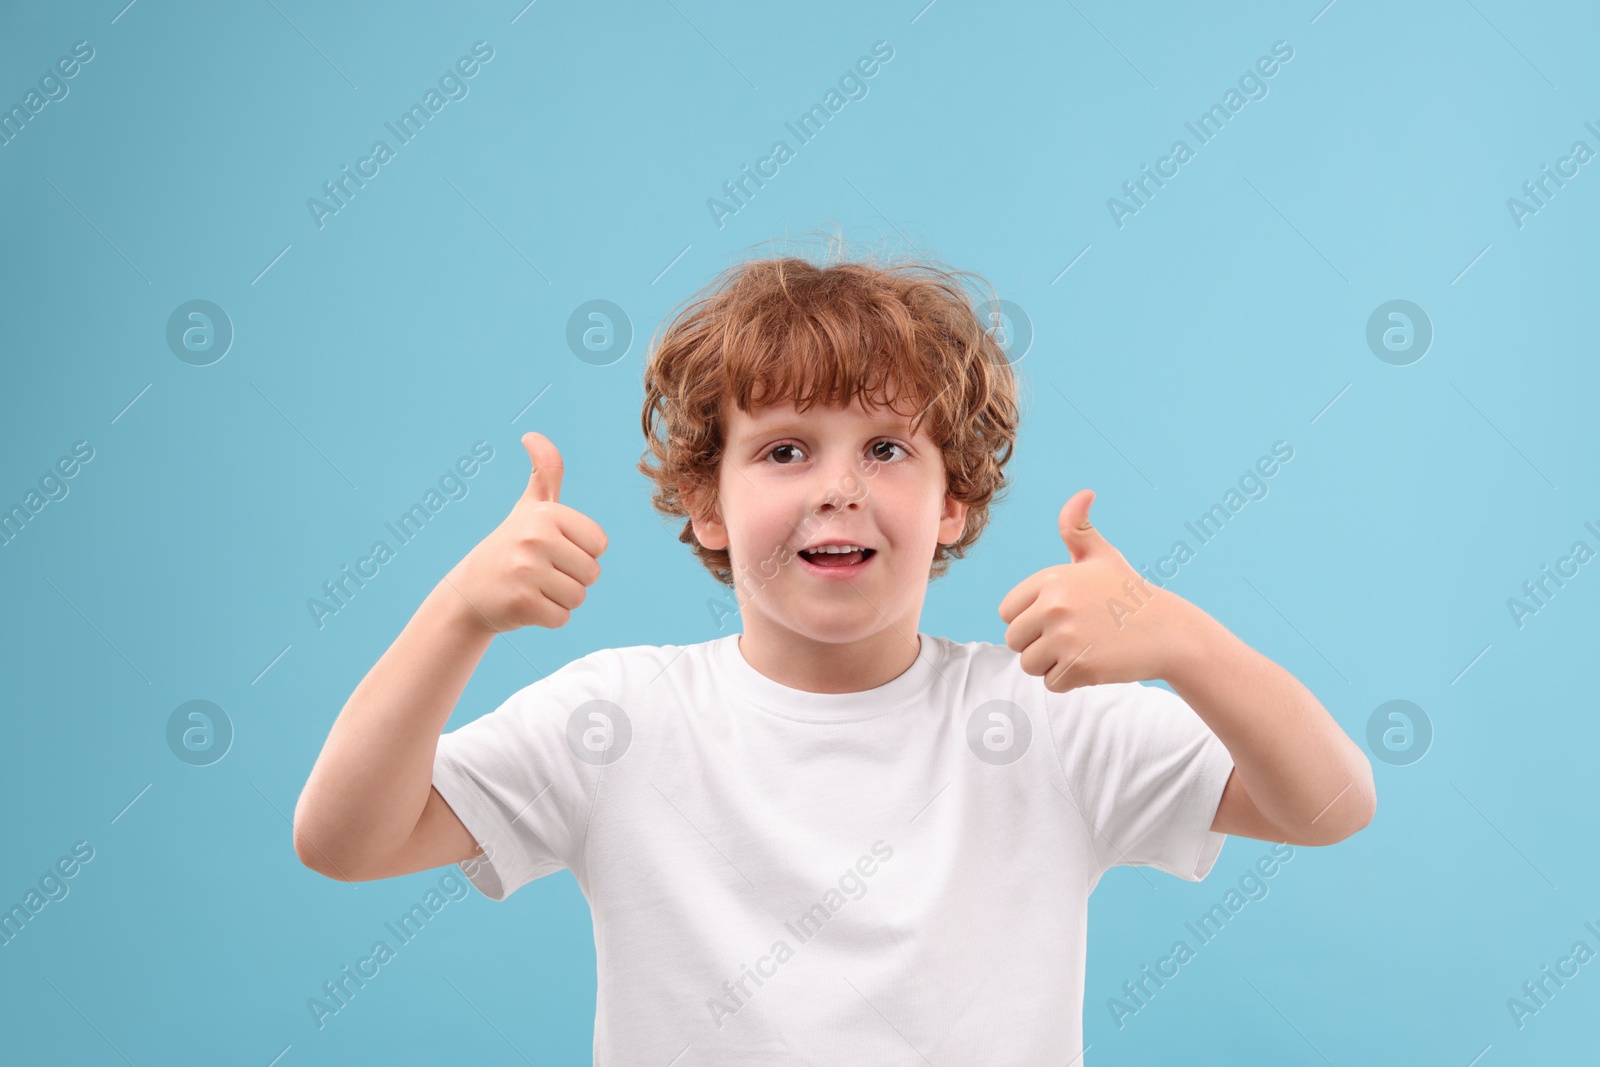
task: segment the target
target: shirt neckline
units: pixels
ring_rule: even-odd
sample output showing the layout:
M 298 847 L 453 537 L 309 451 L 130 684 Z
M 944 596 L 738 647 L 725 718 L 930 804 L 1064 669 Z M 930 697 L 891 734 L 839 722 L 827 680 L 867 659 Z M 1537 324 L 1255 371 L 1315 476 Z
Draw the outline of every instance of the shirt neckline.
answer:
M 713 661 L 719 677 L 762 710 L 783 718 L 812 723 L 841 723 L 877 717 L 897 709 L 924 692 L 937 675 L 937 660 L 943 656 L 943 649 L 934 636 L 919 632 L 919 655 L 904 672 L 880 686 L 858 692 L 826 694 L 800 690 L 782 684 L 760 673 L 744 657 L 738 646 L 740 634 L 734 633 L 713 641 Z

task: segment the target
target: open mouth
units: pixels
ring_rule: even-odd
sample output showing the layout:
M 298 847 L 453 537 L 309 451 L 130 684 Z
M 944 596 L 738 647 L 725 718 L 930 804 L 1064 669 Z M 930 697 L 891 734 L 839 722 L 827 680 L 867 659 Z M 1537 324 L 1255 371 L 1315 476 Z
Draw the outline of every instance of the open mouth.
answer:
M 820 570 L 831 570 L 848 571 L 864 564 L 876 554 L 876 549 L 865 548 L 844 552 L 816 550 L 802 550 L 797 554 L 805 563 Z

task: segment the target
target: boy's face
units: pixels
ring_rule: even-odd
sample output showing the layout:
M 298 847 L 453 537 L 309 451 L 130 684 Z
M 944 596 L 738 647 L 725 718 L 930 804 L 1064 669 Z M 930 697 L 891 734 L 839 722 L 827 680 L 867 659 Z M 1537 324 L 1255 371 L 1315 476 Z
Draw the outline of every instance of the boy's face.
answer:
M 936 546 L 960 539 L 968 507 L 947 495 L 944 463 L 938 446 L 921 428 L 915 436 L 907 433 L 911 419 L 879 406 L 867 411 L 855 402 L 843 408 L 815 405 L 802 414 L 786 401 L 749 414 L 725 403 L 725 444 L 719 469 L 720 514 L 694 517 L 693 529 L 702 546 L 728 549 L 746 632 L 783 630 L 810 641 L 832 643 L 860 641 L 892 628 L 913 643 Z M 847 543 L 871 549 L 861 564 L 833 570 L 810 562 L 800 550 L 827 543 Z

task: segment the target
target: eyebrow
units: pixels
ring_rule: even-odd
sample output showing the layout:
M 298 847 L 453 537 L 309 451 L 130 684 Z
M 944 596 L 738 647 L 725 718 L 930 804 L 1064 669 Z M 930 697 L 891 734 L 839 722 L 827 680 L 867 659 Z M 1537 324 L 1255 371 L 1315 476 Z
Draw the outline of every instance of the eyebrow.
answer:
M 746 430 L 738 439 L 742 442 L 761 437 L 791 433 L 804 433 L 810 430 L 812 424 L 805 420 L 785 417 L 768 422 L 756 425 Z M 877 424 L 874 428 L 877 432 L 891 432 L 911 436 L 911 419 L 902 419 L 894 422 Z

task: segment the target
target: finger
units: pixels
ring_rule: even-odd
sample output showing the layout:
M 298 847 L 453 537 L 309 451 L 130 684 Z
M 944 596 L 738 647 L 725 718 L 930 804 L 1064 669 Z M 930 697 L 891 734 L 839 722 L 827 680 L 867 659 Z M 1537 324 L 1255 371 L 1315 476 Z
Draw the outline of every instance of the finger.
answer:
M 1044 686 L 1050 692 L 1058 694 L 1064 694 L 1091 684 L 1085 679 L 1079 677 L 1079 671 L 1075 668 L 1063 671 L 1058 668 L 1047 673 L 1044 679 Z
M 556 572 L 584 586 L 592 585 L 598 578 L 601 570 L 600 565 L 588 550 L 565 536 L 548 547 L 548 558 Z
M 599 524 L 591 518 L 572 508 L 564 506 L 554 511 L 558 526 L 571 541 L 590 555 L 597 558 L 604 553 L 609 543 L 608 538 Z
M 1023 658 L 1023 666 L 1026 673 L 1040 677 L 1048 691 L 1060 693 L 1089 683 L 1085 668 L 1087 652 L 1091 646 L 1071 650 L 1064 654 L 1058 654 L 1054 650 L 1046 651 L 1042 645 L 1036 645 L 1030 651 L 1035 653 L 1031 659 L 1025 654 Z
M 1019 664 L 1026 674 L 1038 677 L 1048 677 L 1057 672 L 1071 660 L 1070 656 L 1062 660 L 1058 650 L 1040 642 L 1035 642 L 1023 651 L 1019 657 Z
M 1023 611 L 1008 627 L 1005 637 L 1005 645 L 1022 655 L 1041 637 L 1045 629 L 1045 619 L 1043 611 Z
M 529 482 L 523 496 L 540 501 L 558 502 L 563 470 L 563 464 L 559 451 L 544 435 L 531 431 L 523 436 L 522 442 L 529 456 L 532 468 Z
M 541 583 L 540 591 L 544 597 L 557 606 L 570 612 L 576 610 L 584 601 L 586 594 L 586 584 L 558 570 Z
M 1036 572 L 1014 587 L 1003 599 L 999 607 L 999 614 L 1002 621 L 1009 624 L 1032 604 L 1037 597 L 1042 583 L 1042 572 Z
M 1062 508 L 1058 517 L 1058 527 L 1060 535 L 1074 563 L 1102 553 L 1111 548 L 1108 542 L 1089 521 L 1089 509 L 1095 497 L 1094 491 L 1085 489 L 1073 495 Z

